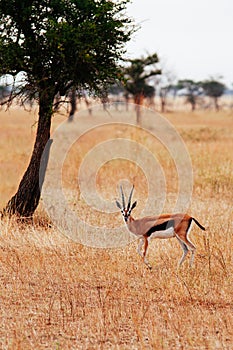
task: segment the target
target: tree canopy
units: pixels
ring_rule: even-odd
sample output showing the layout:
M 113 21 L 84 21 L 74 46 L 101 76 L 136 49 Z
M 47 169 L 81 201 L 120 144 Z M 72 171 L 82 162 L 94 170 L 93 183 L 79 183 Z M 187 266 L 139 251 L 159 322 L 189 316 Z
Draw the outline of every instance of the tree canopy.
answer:
M 32 95 L 49 88 L 54 96 L 58 93 L 64 95 L 68 89 L 74 86 L 97 90 L 104 84 L 116 79 L 118 62 L 125 50 L 124 45 L 129 39 L 132 31 L 131 21 L 122 14 L 128 0 L 122 0 L 115 2 L 104 0 L 97 1 L 93 0 L 30 0 L 0 0 L 0 26 L 1 30 L 0 41 L 0 75 L 10 74 L 14 76 L 21 71 L 25 73 L 25 81 L 30 85 L 30 94 Z
M 218 81 L 214 79 L 210 79 L 210 80 L 203 81 L 201 84 L 207 96 L 213 98 L 216 111 L 220 110 L 219 109 L 218 98 L 222 96 L 224 92 L 225 88 L 225 85 Z
M 64 95 L 71 89 L 80 89 L 85 88 L 99 92 L 118 78 L 120 73 L 119 62 L 125 50 L 125 44 L 129 39 L 134 29 L 131 20 L 123 13 L 129 0 L 112 1 L 108 0 L 0 0 L 0 76 L 8 74 L 15 76 L 20 72 L 24 72 L 24 80 L 21 86 L 16 86 L 9 99 L 26 93 L 29 98 L 36 97 L 39 103 L 39 115 L 36 138 L 32 155 L 27 169 L 21 181 L 17 192 L 8 203 L 5 209 L 5 213 L 16 214 L 27 217 L 33 214 L 38 204 L 40 196 L 39 171 L 43 152 L 47 143 L 50 139 L 50 132 L 53 101 L 57 94 Z
M 125 68 L 125 74 L 127 82 L 126 83 L 126 90 L 134 96 L 136 104 L 138 103 L 137 98 L 141 95 L 146 96 L 148 90 L 151 94 L 150 84 L 148 86 L 147 79 L 157 74 L 161 74 L 161 70 L 154 67 L 155 64 L 160 62 L 156 53 L 145 58 L 143 57 L 139 59 L 133 59 L 129 60 L 130 65 Z

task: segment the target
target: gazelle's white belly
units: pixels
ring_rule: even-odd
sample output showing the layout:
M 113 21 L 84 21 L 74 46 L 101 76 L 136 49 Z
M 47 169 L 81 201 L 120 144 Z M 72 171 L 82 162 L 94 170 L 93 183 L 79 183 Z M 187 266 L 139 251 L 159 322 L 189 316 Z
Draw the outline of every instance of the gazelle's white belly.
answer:
M 151 239 L 156 238 L 165 239 L 175 237 L 175 234 L 174 229 L 175 228 L 171 227 L 166 230 L 158 231 L 153 232 L 148 238 Z

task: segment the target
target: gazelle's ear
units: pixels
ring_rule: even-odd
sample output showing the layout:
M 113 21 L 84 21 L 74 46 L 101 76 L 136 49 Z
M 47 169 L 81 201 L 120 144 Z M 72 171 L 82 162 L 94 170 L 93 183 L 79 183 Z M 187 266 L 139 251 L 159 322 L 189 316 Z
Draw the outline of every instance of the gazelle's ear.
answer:
M 116 204 L 119 209 L 121 209 L 121 207 L 120 203 L 116 200 Z
M 131 211 L 136 207 L 137 203 L 137 201 L 135 201 L 132 205 L 130 211 Z

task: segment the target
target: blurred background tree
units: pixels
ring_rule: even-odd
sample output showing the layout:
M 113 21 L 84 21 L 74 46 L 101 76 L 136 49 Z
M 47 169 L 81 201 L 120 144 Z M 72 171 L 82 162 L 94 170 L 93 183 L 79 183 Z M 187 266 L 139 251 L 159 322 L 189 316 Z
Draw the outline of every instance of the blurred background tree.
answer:
M 136 105 L 136 109 L 137 123 L 140 124 L 141 110 L 141 106 L 145 97 L 150 97 L 154 95 L 155 91 L 154 87 L 148 84 L 148 79 L 153 76 L 161 74 L 161 69 L 156 68 L 156 65 L 159 61 L 157 54 L 155 53 L 144 58 L 127 60 L 131 64 L 124 69 L 124 73 L 126 81 L 125 88 L 127 92 L 133 96 L 134 102 Z
M 225 85 L 218 81 L 214 79 L 210 79 L 202 82 L 201 85 L 206 95 L 212 98 L 214 102 L 214 104 L 216 111 L 219 111 L 219 99 L 223 94 L 225 89 Z
M 191 107 L 192 111 L 195 111 L 198 99 L 203 93 L 200 83 L 189 79 L 185 79 L 183 80 L 179 80 L 176 87 L 177 87 L 177 90 L 183 90 L 183 95 L 186 96 L 186 102 L 191 104 Z

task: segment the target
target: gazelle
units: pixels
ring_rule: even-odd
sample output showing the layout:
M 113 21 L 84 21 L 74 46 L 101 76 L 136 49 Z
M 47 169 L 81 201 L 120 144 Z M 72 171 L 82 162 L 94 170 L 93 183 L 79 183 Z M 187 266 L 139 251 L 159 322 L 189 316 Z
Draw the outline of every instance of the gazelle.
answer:
M 186 214 L 179 213 L 175 214 L 164 214 L 156 216 L 150 216 L 139 219 L 134 219 L 131 215 L 132 210 L 137 206 L 137 200 L 131 206 L 131 202 L 134 186 L 132 188 L 128 200 L 127 207 L 125 202 L 125 198 L 122 186 L 120 187 L 122 200 L 122 206 L 116 199 L 116 206 L 120 209 L 127 227 L 129 231 L 136 235 L 139 239 L 138 251 L 139 255 L 143 258 L 143 262 L 151 269 L 151 267 L 146 258 L 147 251 L 150 240 L 154 238 L 166 239 L 176 237 L 182 248 L 183 254 L 179 262 L 179 266 L 183 263 L 189 250 L 191 251 L 190 266 L 192 266 L 194 259 L 194 255 L 196 247 L 194 245 L 188 238 L 188 234 L 191 228 L 191 224 L 193 220 L 202 230 L 206 230 L 196 219 Z M 141 250 L 143 246 L 144 245 L 143 253 Z

